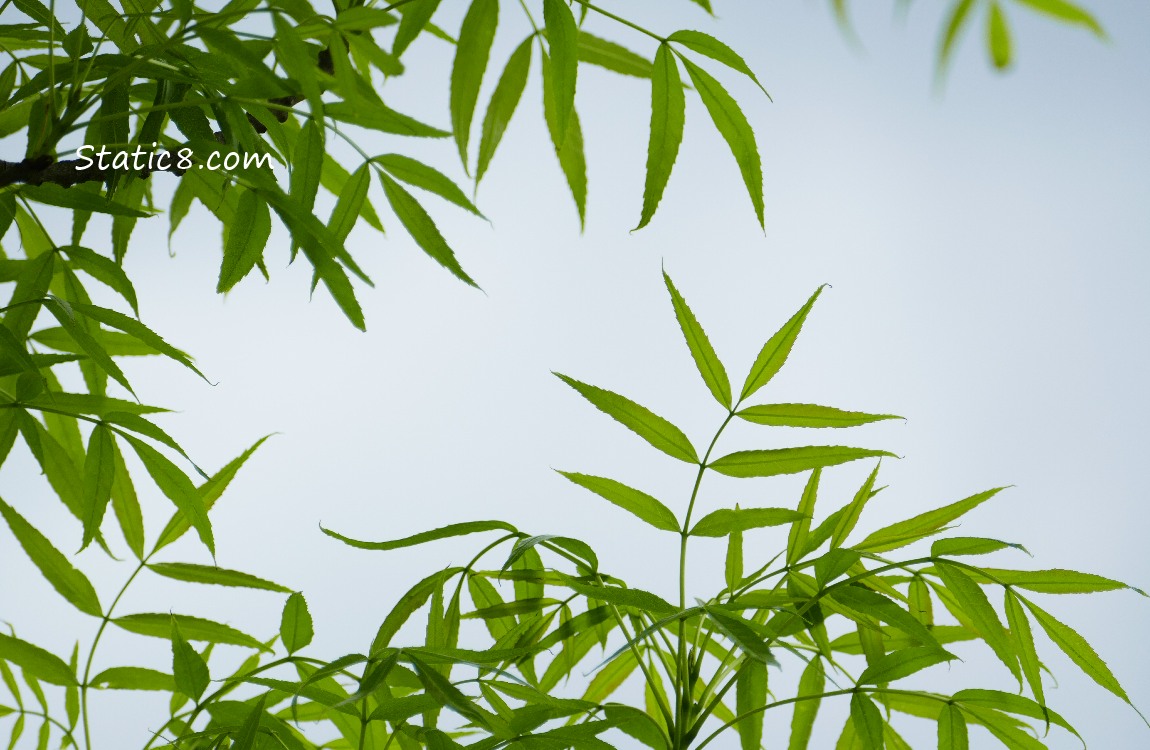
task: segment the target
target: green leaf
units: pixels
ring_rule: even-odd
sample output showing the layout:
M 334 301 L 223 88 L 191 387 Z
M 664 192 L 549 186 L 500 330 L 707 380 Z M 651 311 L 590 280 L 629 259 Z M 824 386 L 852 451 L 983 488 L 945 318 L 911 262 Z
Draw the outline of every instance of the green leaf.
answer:
M 737 411 L 736 416 L 753 423 L 772 426 L 820 428 L 841 428 L 857 426 L 879 421 L 903 418 L 895 415 L 880 415 L 841 410 L 836 408 L 809 404 L 797 404 L 790 403 L 753 406 Z
M 951 654 L 935 647 L 925 646 L 899 650 L 886 654 L 865 669 L 858 679 L 858 684 L 879 684 L 888 683 L 911 675 L 931 666 L 958 658 Z
M 957 0 L 952 6 L 944 26 L 944 32 L 941 39 L 938 54 L 937 73 L 940 77 L 945 71 L 953 54 L 957 42 L 966 25 L 970 12 L 974 6 L 974 0 Z
M 969 745 L 967 725 L 961 710 L 955 704 L 947 702 L 943 705 L 938 718 L 938 750 L 969 750 Z
M 101 672 L 90 680 L 90 686 L 99 689 L 130 690 L 140 690 L 170 692 L 175 691 L 175 684 L 173 676 L 156 670 L 139 667 L 112 667 Z
M 831 548 L 841 547 L 856 526 L 866 504 L 874 494 L 873 489 L 880 466 L 877 465 L 857 492 L 851 502 L 847 505 L 844 513 L 839 519 L 831 535 Z M 859 545 L 855 549 L 862 549 Z
M 482 218 L 481 213 L 460 188 L 444 174 L 412 158 L 397 154 L 386 154 L 373 159 L 393 177 L 406 183 L 430 192 Z
M 690 463 L 698 463 L 699 459 L 693 446 L 681 430 L 666 420 L 627 398 L 607 390 L 586 384 L 559 373 L 553 373 L 578 392 L 596 407 L 634 432 L 658 449 L 677 459 Z
M 796 702 L 792 719 L 788 750 L 807 750 L 821 701 L 821 696 L 825 689 L 825 676 L 821 658 L 814 658 L 809 661 L 800 678 L 796 696 L 803 699 Z
M 542 66 L 544 86 L 544 114 L 554 150 L 576 206 L 580 221 L 580 228 L 585 226 L 587 194 L 587 173 L 583 137 L 578 113 L 572 108 L 565 134 L 559 128 L 560 118 L 551 92 L 551 61 L 547 55 L 543 53 Z
M 543 12 L 552 65 L 550 74 L 545 81 L 545 95 L 553 104 L 555 115 L 555 139 L 557 148 L 564 143 L 573 113 L 577 79 L 578 57 L 578 29 L 573 15 L 565 0 L 543 0 Z
M 220 293 L 227 292 L 248 274 L 262 258 L 264 249 L 270 236 L 271 228 L 270 212 L 266 203 L 250 190 L 243 190 L 240 194 L 235 215 L 227 230 L 227 239 L 224 245 L 222 262 L 216 291 Z
M 84 528 L 81 549 L 85 548 L 97 536 L 111 496 L 115 476 L 116 466 L 114 440 L 110 429 L 101 422 L 94 427 L 90 436 L 85 457 L 82 502 L 82 520 Z
M 209 511 L 247 460 L 268 438 L 264 437 L 257 441 L 245 451 L 230 462 L 200 487 L 199 491 L 205 510 Z M 177 540 L 192 527 L 183 513 L 177 513 L 169 522 L 160 535 L 153 550 L 155 552 Z
M 170 625 L 170 637 L 172 646 L 174 683 L 178 691 L 198 702 L 210 682 L 209 670 L 202 656 L 182 637 L 176 618 L 173 615 Z
M 668 45 L 662 43 L 657 51 L 653 62 L 650 131 L 641 217 L 636 229 L 644 228 L 652 219 L 662 198 L 675 163 L 682 140 L 685 121 L 685 96 L 676 60 Z
M 1145 592 L 1119 581 L 1092 574 L 1060 569 L 1029 571 L 1022 571 L 991 568 L 981 568 L 984 575 L 972 574 L 975 579 L 981 582 L 988 582 L 992 579 L 1015 587 L 1040 593 L 1057 594 L 1076 594 L 1093 593 L 1125 589 L 1131 589 L 1145 596 Z
M 118 447 L 113 442 L 113 455 L 115 462 L 115 468 L 112 489 L 112 506 L 126 543 L 137 559 L 144 559 L 145 532 L 142 514 L 139 503 L 131 478 Z
M 953 537 L 938 540 L 933 543 L 931 549 L 931 555 L 936 557 L 949 556 L 976 555 L 988 554 L 1005 549 L 1012 548 L 1026 550 L 1021 545 L 1008 543 L 998 540 L 974 537 Z
M 1009 67 L 1012 61 L 1012 48 L 1009 27 L 1004 13 L 999 3 L 993 1 L 989 7 L 987 31 L 987 46 L 994 66 L 999 70 L 1004 70 Z
M 514 534 L 518 531 L 513 525 L 499 521 L 477 521 L 452 524 L 435 530 L 420 533 L 397 540 L 378 542 L 369 542 L 356 540 L 346 537 L 321 526 L 323 533 L 353 547 L 361 549 L 385 551 L 418 545 L 433 541 L 487 531 L 498 530 Z
M 706 385 L 718 402 L 727 409 L 731 408 L 731 389 L 725 368 L 717 356 L 705 333 L 684 299 L 674 285 L 670 277 L 664 271 L 663 276 L 672 300 L 675 313 L 693 359 Z
M 959 606 L 969 619 L 976 633 L 982 638 L 1020 683 L 1022 678 L 1016 653 L 1012 642 L 1002 625 L 1001 621 L 978 584 L 962 570 L 952 564 L 939 562 L 935 566 L 940 578 Z
M 381 177 L 386 197 L 403 226 L 423 251 L 458 278 L 474 288 L 478 286 L 460 266 L 453 251 L 440 233 L 432 219 L 418 202 L 394 180 L 383 173 Z
M 450 79 L 450 107 L 452 127 L 462 163 L 466 170 L 468 163 L 468 147 L 472 122 L 479 92 L 487 65 L 498 21 L 499 0 L 473 0 L 464 18 L 459 36 Z
M 861 585 L 840 585 L 833 588 L 830 598 L 836 603 L 861 614 L 880 620 L 903 632 L 911 639 L 919 644 L 941 650 L 939 645 L 931 630 L 926 627 L 917 619 L 890 599 Z
M 817 499 L 818 487 L 822 470 L 817 468 L 812 471 L 804 490 L 797 509 L 800 516 L 793 524 L 788 536 L 787 552 L 786 559 L 788 565 L 792 565 L 804 555 L 806 549 L 808 537 Z
M 739 401 L 743 401 L 769 382 L 779 371 L 785 363 L 808 315 L 823 288 L 820 286 L 802 307 L 766 343 L 760 352 L 746 379 Z
M 768 674 L 766 663 L 746 659 L 739 669 L 736 678 L 736 715 L 745 717 L 736 724 L 742 750 L 759 750 L 762 744 L 764 711 L 760 710 L 747 716 L 748 712 L 763 708 L 767 701 Z
M 76 245 L 60 247 L 60 251 L 66 253 L 73 268 L 83 271 L 118 293 L 129 303 L 134 313 L 138 314 L 138 300 L 133 284 L 121 266 L 114 261 L 87 248 Z
M 415 0 L 406 7 L 399 23 L 392 50 L 393 55 L 399 57 L 415 39 L 428 25 L 441 0 Z
M 179 614 L 139 613 L 115 617 L 109 621 L 126 631 L 140 635 L 166 639 L 171 638 L 173 618 L 178 627 L 182 638 L 187 640 L 239 646 L 264 651 L 268 650 L 266 646 L 255 638 L 229 626 L 203 618 Z
M 247 573 L 211 566 L 188 563 L 149 563 L 148 568 L 157 574 L 172 579 L 187 582 L 246 588 L 290 593 L 290 589 Z
M 20 667 L 26 674 L 43 681 L 62 686 L 73 686 L 78 684 L 75 673 L 63 660 L 42 648 L 13 636 L 0 633 L 0 659 Z
M 1018 597 L 1026 606 L 1047 635 L 1083 672 L 1101 686 L 1129 704 L 1130 700 L 1121 685 L 1106 664 L 1098 655 L 1093 648 L 1081 635 L 1026 599 Z
M 678 608 L 654 594 L 640 589 L 588 584 L 564 574 L 559 574 L 565 586 L 586 597 L 610 604 L 632 607 L 651 613 L 666 614 L 677 612 Z
M 763 177 L 759 153 L 753 130 L 737 103 L 718 81 L 696 65 L 685 59 L 684 64 L 691 79 L 716 128 L 727 143 L 738 165 L 760 226 L 764 227 Z
M 370 173 L 367 163 L 359 167 L 356 171 L 345 183 L 344 187 L 339 193 L 339 197 L 328 222 L 328 227 L 337 240 L 341 242 L 345 241 L 354 227 L 364 208 L 370 185 Z
M 408 590 L 387 615 L 377 632 L 372 644 L 371 651 L 373 655 L 387 647 L 394 636 L 415 611 L 424 605 L 433 592 L 441 588 L 450 577 L 460 572 L 462 568 L 446 568 L 425 578 Z
M 121 331 L 136 339 L 150 348 L 172 359 L 198 375 L 207 382 L 207 378 L 196 368 L 188 355 L 172 346 L 139 321 L 116 311 L 84 303 L 71 303 L 72 309 L 88 318 Z
M 676 42 L 693 51 L 715 60 L 748 77 L 769 97 L 768 93 L 744 59 L 728 46 L 717 39 L 705 33 L 693 30 L 682 30 L 672 33 L 667 39 L 671 42 Z
M 25 552 L 55 590 L 69 602 L 83 613 L 100 618 L 103 613 L 96 591 L 86 576 L 71 565 L 67 558 L 53 546 L 47 538 L 4 501 L 0 499 L 0 513 Z
M 264 708 L 267 697 L 266 693 L 253 705 L 248 715 L 245 719 L 238 733 L 233 736 L 233 741 L 231 745 L 231 750 L 252 750 L 255 746 L 264 712 Z
M 92 337 L 76 319 L 73 311 L 75 306 L 50 295 L 42 303 L 56 318 L 82 351 L 102 370 L 135 396 L 135 394 L 122 371 L 96 339 Z
M 477 161 L 476 184 L 480 181 L 485 174 L 520 100 L 525 87 L 530 69 L 534 36 L 529 36 L 513 52 L 502 74 L 489 102 L 482 127 Z
M 1061 715 L 1030 699 L 1023 696 L 996 690 L 984 689 L 964 689 L 955 693 L 952 698 L 955 702 L 960 703 L 965 707 L 986 707 L 1058 725 L 1081 739 L 1079 734 Z
M 644 57 L 614 42 L 600 38 L 580 29 L 578 36 L 578 61 L 598 66 L 619 74 L 651 79 L 653 71 L 652 63 Z
M 560 474 L 574 483 L 587 489 L 619 507 L 631 513 L 655 528 L 666 531 L 679 532 L 680 528 L 674 513 L 654 497 L 616 481 L 610 479 L 582 474 L 559 471 Z
M 856 546 L 857 549 L 880 553 L 897 549 L 932 534 L 936 533 L 948 524 L 969 512 L 1002 491 L 1005 487 L 999 487 L 969 497 L 965 499 L 894 524 L 874 532 Z
M 861 692 L 856 692 L 851 695 L 850 710 L 851 721 L 853 725 L 857 736 L 865 750 L 883 750 L 885 747 L 883 730 L 885 723 L 879 710 L 872 700 Z
M 199 491 L 185 473 L 163 455 L 146 443 L 129 435 L 125 435 L 156 485 L 173 503 L 197 532 L 200 539 L 213 555 L 215 551 L 214 538 L 205 503 Z
M 42 204 L 60 207 L 77 211 L 87 211 L 104 213 L 109 215 L 145 218 L 152 214 L 125 206 L 100 195 L 82 190 L 68 189 L 55 184 L 46 183 L 37 186 L 27 185 L 20 189 L 20 196 Z
M 764 477 L 798 473 L 814 469 L 837 465 L 860 459 L 894 455 L 884 451 L 838 446 L 807 446 L 792 448 L 743 451 L 736 452 L 720 458 L 707 465 L 711 469 L 727 476 L 746 478 L 753 477 Z
M 309 118 L 304 124 L 297 138 L 292 158 L 292 168 L 290 182 L 290 198 L 307 210 L 312 210 L 319 187 L 325 150 L 323 131 Z
M 280 631 L 281 641 L 289 653 L 294 653 L 310 644 L 314 635 L 313 622 L 303 595 L 297 592 L 291 594 L 285 603 L 281 618 Z
M 800 518 L 800 513 L 788 509 L 774 508 L 744 508 L 740 509 L 722 509 L 711 512 L 698 521 L 689 533 L 693 536 L 720 537 L 736 532 L 741 532 L 753 529 L 781 525 L 793 522 Z
M 1071 24 L 1083 27 L 1091 31 L 1100 38 L 1105 38 L 1107 34 L 1095 18 L 1087 11 L 1079 5 L 1063 0 L 1017 0 L 1015 1 L 1038 12 Z

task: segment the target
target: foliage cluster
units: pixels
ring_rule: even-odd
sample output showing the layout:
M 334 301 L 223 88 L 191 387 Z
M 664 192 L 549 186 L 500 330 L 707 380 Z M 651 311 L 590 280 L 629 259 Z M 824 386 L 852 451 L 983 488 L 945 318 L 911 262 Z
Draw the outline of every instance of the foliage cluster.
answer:
M 90 643 L 58 656 L 16 630 L 0 635 L 1 720 L 9 721 L 9 746 L 95 746 L 88 727 L 102 690 L 147 690 L 172 696 L 148 748 L 173 742 L 186 748 L 598 748 L 610 729 L 652 748 L 703 747 L 725 728 L 737 733 L 744 748 L 760 747 L 765 709 L 795 705 L 790 748 L 804 748 L 821 699 L 841 695 L 852 704 L 840 747 L 905 747 L 889 723 L 890 710 L 938 720 L 941 748 L 966 748 L 967 724 L 983 726 L 1008 747 L 1042 747 L 1027 730 L 1032 722 L 1070 726 L 1047 707 L 1032 622 L 1100 685 L 1126 700 L 1115 678 L 1083 639 L 1032 601 L 1031 593 L 1086 593 L 1125 587 L 1116 581 L 1069 571 L 1016 571 L 973 567 L 962 558 L 1013 546 L 989 539 L 939 538 L 928 555 L 896 561 L 886 554 L 937 532 L 996 493 L 994 489 L 846 544 L 877 484 L 877 466 L 853 500 L 813 525 L 821 472 L 838 464 L 888 455 L 871 449 L 818 446 L 710 455 L 724 429 L 734 418 L 766 425 L 843 428 L 889 417 L 800 404 L 743 405 L 781 368 L 818 293 L 768 342 L 737 397 L 698 322 L 668 278 L 674 310 L 699 371 L 726 415 L 703 457 L 679 429 L 623 396 L 562 376 L 574 390 L 666 454 L 699 467 L 683 519 L 659 500 L 614 480 L 570 472 L 565 477 L 681 541 L 677 604 L 603 573 L 589 544 L 561 535 L 530 535 L 503 521 L 464 522 L 394 542 L 362 542 L 328 532 L 352 545 L 384 550 L 473 533 L 503 532 L 467 566 L 439 571 L 415 585 L 387 616 L 369 650 L 331 660 L 303 654 L 314 635 L 305 599 L 281 584 L 206 563 L 166 560 L 163 550 L 191 530 L 214 556 L 215 540 L 209 513 L 262 439 L 212 475 L 199 468 L 155 418 L 166 410 L 140 402 L 121 364 L 131 356 L 165 356 L 202 377 L 193 360 L 140 321 L 136 288 L 122 266 L 137 224 L 166 208 L 174 233 L 198 202 L 223 228 L 218 292 L 270 267 L 265 255 L 276 221 L 288 232 L 290 258 L 302 257 L 354 326 L 365 327 L 353 279 L 370 286 L 347 241 L 354 227 L 400 226 L 426 254 L 465 283 L 474 284 L 413 188 L 481 216 L 468 192 L 443 172 L 404 153 L 368 151 L 376 136 L 450 139 L 474 190 L 488 170 L 538 61 L 545 125 L 581 222 L 587 207 L 586 159 L 575 99 L 581 66 L 592 65 L 648 82 L 651 98 L 650 136 L 638 227 L 652 221 L 677 159 L 689 98 L 696 95 L 736 161 L 758 223 L 764 224 L 761 162 L 753 128 L 713 70 L 758 80 L 743 58 L 713 36 L 690 29 L 661 34 L 589 2 L 472 0 L 449 32 L 438 0 L 400 0 L 389 5 L 338 0 L 328 15 L 305 0 L 233 0 L 211 11 L 190 0 L 82 0 L 68 9 L 34 0 L 0 2 L 0 144 L 25 136 L 24 156 L 0 163 L 0 283 L 11 285 L 0 324 L 0 464 L 22 443 L 75 523 L 75 529 L 39 529 L 18 497 L 0 499 L 7 530 L 54 590 L 97 625 Z M 265 640 L 196 613 L 120 612 L 123 595 L 141 575 L 285 594 L 280 633 Z M 952 658 L 951 643 L 984 642 L 1031 697 L 974 689 L 947 695 L 890 688 L 890 683 Z M 405 73 L 405 51 L 422 36 L 450 51 L 446 129 L 393 109 L 385 82 Z M 695 498 L 707 471 L 741 478 L 810 472 L 806 490 L 793 508 L 726 508 L 695 518 Z M 685 588 L 688 543 L 699 536 L 728 539 L 726 576 L 713 597 L 689 603 Z M 99 645 L 109 628 L 171 642 L 171 669 L 127 664 L 97 671 Z M 80 144 L 104 144 L 121 154 L 192 150 L 197 168 L 87 168 L 66 156 Z M 63 549 L 92 547 L 112 556 L 121 543 L 135 561 L 121 588 L 104 596 Z M 494 81 L 482 118 L 477 115 L 501 14 L 523 11 L 524 36 Z M 790 527 L 785 551 L 759 569 L 743 564 L 743 537 L 769 525 Z M 772 700 L 767 678 L 778 653 L 806 662 L 798 696 Z M 1009 65 L 1012 46 L 1001 2 L 986 3 L 988 48 L 997 66 Z M 1101 33 L 1091 16 L 1064 0 L 1013 0 L 1016 4 Z M 944 21 L 938 64 L 945 65 L 976 4 L 958 0 Z M 154 486 L 175 508 L 159 533 L 148 533 L 139 497 Z M 426 638 L 415 648 L 392 645 L 403 624 L 426 607 Z M 271 156 L 270 164 L 204 171 L 197 165 L 224 154 Z M 588 30 L 597 21 L 655 45 L 647 56 Z M 633 673 L 646 686 L 642 708 L 609 700 Z M 585 692 L 565 699 L 560 685 L 592 662 L 601 662 Z M 491 639 L 485 646 L 458 641 L 462 621 L 482 623 Z M 120 299 L 123 311 L 95 304 L 88 289 L 93 280 Z M 249 652 L 239 669 L 223 671 L 214 651 Z M 480 567 L 500 546 L 509 546 L 501 568 Z M 342 165 L 333 154 L 340 142 L 360 161 Z M 992 606 L 983 589 L 1002 589 L 1003 615 Z

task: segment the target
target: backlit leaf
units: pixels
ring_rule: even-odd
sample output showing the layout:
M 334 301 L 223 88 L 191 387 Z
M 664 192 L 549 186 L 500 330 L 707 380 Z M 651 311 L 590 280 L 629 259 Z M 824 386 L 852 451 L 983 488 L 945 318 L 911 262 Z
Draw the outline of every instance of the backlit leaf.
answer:
M 246 647 L 263 651 L 268 650 L 262 643 L 251 636 L 229 626 L 203 618 L 181 614 L 139 613 L 113 618 L 110 622 L 129 632 L 151 637 L 170 639 L 172 635 L 172 623 L 174 618 L 183 639 L 190 641 L 197 641 Z
M 477 163 L 476 182 L 480 181 L 485 174 L 520 100 L 527 81 L 531 61 L 534 37 L 528 37 L 513 52 L 502 74 L 489 102 L 482 127 Z
M 410 235 L 424 252 L 458 278 L 473 287 L 477 285 L 461 267 L 452 250 L 424 208 L 405 190 L 394 180 L 386 175 L 381 175 L 386 197 L 396 215 Z
M 693 359 L 706 385 L 718 402 L 727 409 L 731 408 L 731 389 L 725 368 L 717 356 L 705 333 L 684 299 L 674 285 L 670 277 L 664 272 L 663 277 L 671 297 L 675 313 Z
M 289 653 L 294 653 L 310 644 L 314 635 L 313 622 L 305 600 L 301 593 L 296 592 L 291 594 L 285 603 L 281 618 L 280 631 L 281 641 Z
M 880 415 L 846 411 L 830 407 L 807 404 L 770 404 L 744 408 L 737 412 L 737 416 L 749 422 L 772 426 L 826 428 L 836 428 L 851 427 L 889 419 L 902 419 L 894 415 Z
M 1019 597 L 1050 639 L 1088 676 L 1101 686 L 1130 704 L 1130 700 L 1121 685 L 1106 664 L 1098 655 L 1090 644 L 1078 633 L 1026 599 Z
M 679 43 L 689 49 L 719 62 L 749 78 L 767 95 L 766 90 L 743 58 L 728 46 L 712 36 L 696 30 L 681 30 L 673 33 L 668 37 L 668 41 Z
M 662 198 L 678 154 L 682 139 L 685 122 L 685 97 L 677 63 L 669 47 L 663 43 L 656 52 L 652 75 L 652 109 L 644 190 L 641 217 L 636 229 L 646 226 L 652 219 Z
M 741 532 L 759 528 L 782 525 L 796 521 L 800 516 L 799 512 L 780 508 L 742 508 L 740 509 L 722 509 L 711 512 L 698 521 L 689 533 L 693 536 L 720 537 L 735 532 Z
M 97 536 L 111 496 L 115 476 L 116 464 L 114 442 L 111 431 L 106 425 L 101 423 L 94 427 L 90 436 L 85 457 L 82 501 L 84 530 L 81 548 L 85 547 Z
M 26 674 L 43 681 L 58 685 L 66 686 L 78 684 L 75 673 L 63 660 L 42 648 L 13 636 L 0 633 L 0 659 L 20 667 Z
M 247 573 L 211 566 L 188 563 L 149 563 L 148 568 L 157 574 L 172 579 L 187 582 L 256 589 L 288 593 L 290 589 Z
M 499 0 L 472 0 L 461 27 L 450 79 L 450 107 L 452 126 L 461 160 L 466 168 L 469 162 L 468 151 L 472 121 L 498 21 Z
M 803 306 L 766 343 L 760 352 L 747 377 L 739 399 L 740 403 L 765 385 L 776 375 L 785 363 L 812 307 L 824 288 L 820 286 Z
M 763 477 L 797 473 L 841 464 L 860 459 L 894 455 L 884 451 L 838 446 L 809 446 L 793 448 L 742 451 L 736 452 L 712 461 L 707 467 L 725 475 L 735 477 Z
M 240 195 L 235 216 L 229 225 L 217 287 L 217 292 L 221 293 L 229 291 L 232 287 L 246 276 L 263 256 L 263 252 L 271 231 L 271 221 L 269 208 L 253 191 L 243 190 Z
M 578 56 L 578 29 L 573 15 L 565 0 L 543 0 L 543 14 L 549 45 L 551 65 L 550 74 L 545 81 L 545 95 L 553 104 L 555 116 L 554 132 L 557 149 L 564 143 L 573 113 L 577 78 Z
M 559 471 L 562 476 L 600 496 L 613 504 L 630 512 L 655 528 L 667 531 L 678 532 L 680 528 L 677 520 L 672 511 L 654 497 L 616 481 L 610 479 L 581 474 Z

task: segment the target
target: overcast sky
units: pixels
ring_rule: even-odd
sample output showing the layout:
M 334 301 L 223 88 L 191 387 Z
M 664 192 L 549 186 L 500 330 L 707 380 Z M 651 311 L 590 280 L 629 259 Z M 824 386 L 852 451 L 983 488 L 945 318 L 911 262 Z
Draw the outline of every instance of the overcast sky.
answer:
M 128 372 L 143 400 L 181 411 L 161 421 L 203 467 L 218 467 L 260 436 L 278 431 L 241 474 L 214 515 L 219 564 L 267 576 L 306 593 L 316 619 L 318 652 L 331 656 L 365 648 L 391 603 L 422 575 L 477 551 L 478 540 L 386 554 L 352 551 L 319 534 L 317 523 L 366 539 L 394 538 L 459 520 L 501 518 L 533 533 L 563 533 L 592 543 L 606 569 L 641 587 L 673 597 L 676 543 L 564 481 L 552 468 L 610 476 L 642 488 L 682 512 L 692 474 L 604 417 L 549 373 L 552 369 L 630 396 L 681 426 L 697 445 L 706 443 L 723 417 L 693 368 L 659 275 L 664 265 L 699 318 L 738 384 L 764 341 L 821 284 L 829 282 L 788 365 L 760 398 L 901 414 L 908 419 L 829 435 L 744 426 L 723 437 L 722 451 L 824 442 L 882 447 L 903 458 L 884 462 L 879 483 L 890 485 L 862 517 L 863 532 L 992 487 L 1015 485 L 965 519 L 959 533 L 1024 543 L 1034 556 L 1005 555 L 993 565 L 1076 568 L 1150 586 L 1145 497 L 1150 246 L 1150 7 L 1138 1 L 1095 3 L 1110 41 L 1041 21 L 1009 2 L 1019 62 L 1005 77 L 990 72 L 978 29 L 962 44 L 943 92 L 931 85 L 939 21 L 934 4 L 915 4 L 904 23 L 884 7 L 855 9 L 859 45 L 844 39 L 824 2 L 803 3 L 720 3 L 715 23 L 686 3 L 628 3 L 626 13 L 663 32 L 695 26 L 721 37 L 742 52 L 775 98 L 772 105 L 748 81 L 716 70 L 744 105 L 765 158 L 766 232 L 760 231 L 730 155 L 697 101 L 689 101 L 686 141 L 662 206 L 650 228 L 630 235 L 639 215 L 649 104 L 644 82 L 581 68 L 578 100 L 587 146 L 590 186 L 587 230 L 582 233 L 541 124 L 537 76 L 477 197 L 491 225 L 427 198 L 440 227 L 484 292 L 465 287 L 421 254 L 389 215 L 387 238 L 361 226 L 349 244 L 377 285 L 361 291 L 369 333 L 353 331 L 322 290 L 308 302 L 308 268 L 288 265 L 285 242 L 268 251 L 272 283 L 250 277 L 225 299 L 214 294 L 221 239 L 213 219 L 194 211 L 166 251 L 166 219 L 141 229 L 127 258 L 146 323 L 195 356 L 215 388 L 167 362 L 131 362 Z M 1150 706 L 1150 650 L 1142 646 L 1150 605 L 1131 591 L 1080 598 L 1044 597 L 1050 610 L 1093 642 L 1139 706 Z M 1046 641 L 1039 646 L 1060 683 L 1047 697 L 1096 748 L 1145 748 L 1150 733 L 1133 711 L 1083 677 Z M 92 623 L 72 619 L 10 542 L 0 546 L 0 615 L 27 636 L 65 652 L 75 638 L 91 639 Z M 278 627 L 278 598 L 145 584 L 123 602 L 123 611 L 198 611 L 266 636 Z M 447 123 L 445 47 L 427 38 L 412 47 L 409 67 L 427 74 L 389 84 L 391 105 L 437 123 Z M 19 448 L 0 474 L 4 497 L 37 522 L 68 529 L 69 520 Z M 798 480 L 706 480 L 701 506 L 794 505 Z M 1003 669 L 976 651 L 958 649 L 967 663 L 931 672 L 930 686 L 947 692 L 975 684 L 1012 689 Z M 103 697 L 110 709 L 99 728 L 115 747 L 145 735 L 126 719 L 138 696 Z M 366 150 L 411 152 L 461 178 L 453 144 L 378 141 Z M 861 463 L 828 472 L 822 512 L 838 508 L 872 468 Z M 721 580 L 722 545 L 700 543 L 690 586 L 701 595 Z M 144 654 L 163 661 L 166 646 L 113 636 L 101 661 L 106 667 Z M 82 557 L 107 602 L 125 573 L 89 550 Z M 525 32 L 509 2 L 492 64 L 500 67 Z M 650 55 L 646 39 L 595 19 L 592 29 Z M 764 532 L 748 539 L 748 555 L 771 556 L 785 537 Z M 167 516 L 166 504 L 143 478 L 152 534 Z M 813 747 L 832 747 L 842 718 L 822 723 Z M 932 727 L 907 719 L 906 738 L 933 737 Z M 191 543 L 173 549 L 172 559 L 205 559 Z M 1073 738 L 1051 735 L 1051 748 L 1078 747 Z

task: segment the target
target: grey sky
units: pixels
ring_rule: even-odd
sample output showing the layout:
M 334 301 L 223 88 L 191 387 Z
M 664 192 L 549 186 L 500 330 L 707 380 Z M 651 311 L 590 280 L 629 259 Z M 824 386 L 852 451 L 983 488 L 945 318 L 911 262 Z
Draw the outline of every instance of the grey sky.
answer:
M 642 82 L 581 70 L 579 101 L 591 175 L 588 226 L 583 236 L 541 124 L 536 77 L 478 196 L 492 226 L 427 199 L 441 228 L 486 294 L 465 287 L 421 254 L 386 214 L 387 239 L 362 226 L 351 244 L 378 287 L 361 291 L 370 332 L 354 332 L 321 290 L 309 304 L 303 263 L 287 268 L 284 242 L 269 252 L 272 284 L 250 277 L 225 299 L 213 294 L 220 254 L 218 230 L 204 212 L 193 212 L 166 253 L 164 219 L 140 231 L 128 259 L 146 323 L 195 356 L 215 388 L 165 362 L 133 362 L 129 373 L 144 401 L 182 410 L 162 422 L 204 467 L 218 467 L 264 433 L 278 431 L 240 475 L 214 517 L 221 565 L 264 575 L 305 592 L 316 620 L 318 650 L 332 656 L 366 647 L 386 609 L 415 579 L 479 549 L 475 540 L 386 555 L 352 551 L 319 534 L 317 523 L 366 539 L 395 538 L 456 520 L 501 518 L 535 533 L 561 532 L 591 542 L 606 568 L 637 586 L 672 594 L 675 545 L 553 474 L 551 467 L 609 476 L 637 485 L 681 512 L 690 488 L 690 473 L 605 418 L 549 373 L 552 369 L 635 398 L 703 442 L 722 419 L 683 346 L 658 270 L 666 266 L 738 383 L 763 342 L 821 284 L 829 282 L 788 365 L 761 398 L 897 413 L 909 419 L 830 435 L 744 426 L 723 439 L 726 450 L 831 442 L 887 448 L 904 458 L 884 462 L 879 483 L 890 485 L 863 517 L 864 531 L 997 485 L 1016 485 L 964 520 L 960 533 L 1024 543 L 1035 556 L 1005 555 L 994 564 L 1081 569 L 1150 586 L 1144 477 L 1150 365 L 1146 352 L 1150 223 L 1150 7 L 1138 2 L 1095 3 L 1110 41 L 1038 21 L 1011 2 L 1019 64 L 1005 77 L 990 73 L 979 37 L 964 40 L 942 95 L 931 93 L 937 10 L 916 3 L 904 26 L 886 8 L 854 10 L 862 49 L 847 44 L 822 1 L 801 3 L 723 3 L 714 24 L 683 3 L 637 3 L 628 15 L 657 17 L 656 30 L 697 26 L 741 50 L 776 99 L 771 105 L 746 80 L 720 75 L 745 106 L 764 153 L 767 233 L 760 232 L 731 157 L 697 102 L 689 102 L 686 143 L 653 226 L 637 234 L 649 98 Z M 1150 706 L 1150 652 L 1140 645 L 1150 608 L 1132 591 L 1079 598 L 1045 597 L 1050 610 L 1093 642 L 1139 705 Z M 1040 645 L 1061 685 L 1048 698 L 1096 748 L 1140 748 L 1150 743 L 1150 732 L 1129 708 L 1085 679 L 1046 642 Z M 0 560 L 3 617 L 60 652 L 92 630 L 55 601 L 12 544 L 3 544 Z M 262 635 L 278 626 L 279 599 L 145 584 L 123 611 L 203 611 Z M 394 106 L 438 123 L 447 122 L 443 48 L 423 39 L 410 51 L 432 74 L 395 83 Z M 44 524 L 69 522 L 22 450 L 0 474 L 4 497 Z M 707 481 L 701 503 L 794 505 L 801 479 L 790 481 Z M 947 692 L 979 679 L 1012 689 L 1002 667 L 974 657 L 929 681 Z M 862 462 L 829 472 L 822 513 L 839 506 L 872 468 Z M 453 174 L 461 174 L 451 143 L 369 143 L 368 151 L 412 150 Z M 699 544 L 694 593 L 721 579 L 722 546 Z M 105 598 L 124 573 L 86 552 Z M 137 640 L 116 638 L 104 664 L 141 653 Z M 597 21 L 598 32 L 649 53 L 645 40 Z M 104 721 L 105 737 L 141 737 L 125 719 Z M 501 36 L 492 63 L 501 67 L 520 33 Z M 841 723 L 822 723 L 814 747 L 831 747 Z M 769 557 L 782 538 L 765 533 L 752 539 Z M 930 737 L 931 729 L 910 719 L 905 737 Z M 1078 747 L 1074 739 L 1052 735 L 1052 748 Z M 162 660 L 167 649 L 158 641 L 142 650 Z M 504 27 L 522 22 L 506 3 Z M 201 561 L 204 553 L 187 543 L 180 552 Z M 128 712 L 133 700 L 100 697 Z

